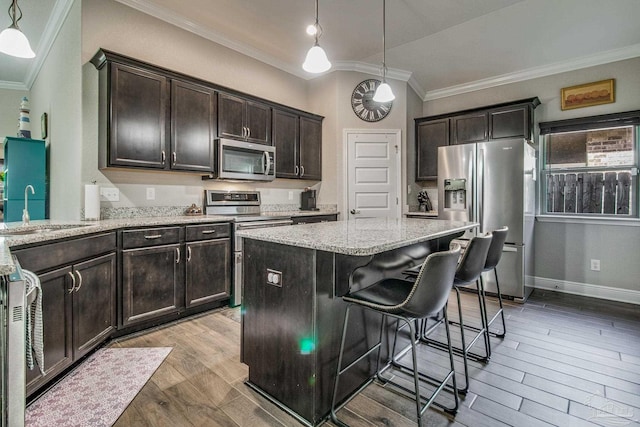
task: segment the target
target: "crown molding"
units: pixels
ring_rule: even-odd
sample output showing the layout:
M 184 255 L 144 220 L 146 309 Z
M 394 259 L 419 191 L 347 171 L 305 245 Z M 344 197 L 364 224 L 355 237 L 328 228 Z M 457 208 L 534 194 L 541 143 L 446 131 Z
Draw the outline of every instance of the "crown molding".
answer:
M 36 56 L 27 71 L 24 82 L 25 87 L 30 90 L 42 67 L 60 31 L 61 30 L 75 0 L 57 0 L 52 10 L 51 15 L 42 33 L 36 52 Z
M 381 67 L 378 65 L 374 65 L 359 61 L 335 61 L 332 66 L 331 70 L 325 74 L 334 71 L 347 71 L 358 72 L 377 76 L 381 76 Z M 387 68 L 386 78 L 407 82 L 411 78 L 412 73 L 404 70 L 393 68 Z M 320 75 L 313 75 L 312 79 L 317 77 Z
M 424 94 L 423 101 L 433 100 L 476 91 L 489 88 L 548 76 L 576 70 L 633 58 L 640 56 L 640 44 L 635 44 L 621 48 L 615 49 L 551 64 L 541 66 L 471 82 L 431 91 L 420 92 Z
M 23 83 L 22 82 L 6 81 L 0 81 L 0 89 L 15 90 L 22 90 L 26 91 L 28 90 L 27 86 Z

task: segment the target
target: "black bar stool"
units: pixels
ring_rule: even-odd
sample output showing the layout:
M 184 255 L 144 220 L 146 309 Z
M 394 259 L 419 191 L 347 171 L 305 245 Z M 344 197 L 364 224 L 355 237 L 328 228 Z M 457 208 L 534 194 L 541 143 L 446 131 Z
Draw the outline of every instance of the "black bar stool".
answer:
M 375 378 L 384 383 L 392 385 L 409 394 L 415 399 L 418 426 L 422 426 L 421 417 L 429 406 L 433 404 L 452 414 L 456 413 L 458 406 L 458 399 L 454 365 L 448 322 L 445 322 L 450 364 L 450 370 L 444 378 L 437 380 L 418 371 L 416 347 L 418 343 L 414 320 L 426 318 L 444 310 L 445 316 L 448 297 L 452 288 L 460 251 L 459 245 L 453 245 L 452 250 L 433 253 L 427 257 L 415 281 L 410 281 L 394 278 L 383 279 L 368 287 L 346 295 L 342 298 L 347 303 L 331 406 L 331 419 L 336 425 L 346 426 L 336 416 L 336 404 L 340 376 L 374 351 L 378 351 L 375 375 L 350 397 L 339 406 L 342 407 Z M 382 314 L 379 341 L 346 367 L 342 367 L 345 342 L 348 326 L 350 309 L 355 306 Z M 406 351 L 400 352 L 400 356 L 395 356 L 395 345 L 399 327 L 409 326 L 413 367 L 402 366 L 397 361 Z M 396 318 L 396 337 L 389 361 L 381 370 L 380 365 L 382 338 L 387 321 L 387 317 Z M 384 371 L 393 366 L 413 375 L 414 390 L 409 389 L 383 376 Z M 434 401 L 436 397 L 447 385 L 450 379 L 452 383 L 451 389 L 454 395 L 454 407 L 446 407 Z M 423 406 L 419 386 L 421 380 L 437 387 Z
M 497 293 L 499 305 L 499 309 L 490 320 L 487 320 L 488 316 L 486 309 L 486 300 L 485 303 L 485 320 L 488 330 L 492 323 L 497 319 L 498 315 L 501 315 L 502 323 L 503 326 L 502 333 L 498 333 L 489 331 L 490 334 L 500 338 L 504 337 L 506 332 L 506 324 L 504 314 L 503 302 L 498 280 L 497 267 L 502 255 L 504 243 L 505 243 L 509 229 L 506 225 L 505 227 L 492 231 L 493 237 L 487 256 L 483 272 L 488 272 L 493 270 L 495 276 Z M 482 275 L 480 280 L 483 281 Z M 484 289 L 484 281 L 482 285 Z
M 486 260 L 488 252 L 492 239 L 492 233 L 484 236 L 475 236 L 469 243 L 458 265 L 455 276 L 453 288 L 456 294 L 458 309 L 459 322 L 449 321 L 449 323 L 459 325 L 461 336 L 461 348 L 454 347 L 453 352 L 463 357 L 465 386 L 457 390 L 464 395 L 468 389 L 468 357 L 485 362 L 489 359 L 491 352 L 490 348 L 489 335 L 487 331 L 486 316 L 483 285 L 480 279 Z M 476 289 L 472 291 L 477 294 L 481 324 L 480 328 L 475 327 L 464 324 L 460 294 L 460 288 L 465 286 L 476 284 Z M 484 338 L 485 356 L 469 351 L 482 336 Z M 446 349 L 446 344 L 421 334 L 421 340 L 437 348 Z M 467 345 L 464 332 L 465 328 L 477 333 Z M 442 319 L 434 325 L 431 329 L 446 320 Z M 423 325 L 423 331 L 426 327 L 426 321 Z

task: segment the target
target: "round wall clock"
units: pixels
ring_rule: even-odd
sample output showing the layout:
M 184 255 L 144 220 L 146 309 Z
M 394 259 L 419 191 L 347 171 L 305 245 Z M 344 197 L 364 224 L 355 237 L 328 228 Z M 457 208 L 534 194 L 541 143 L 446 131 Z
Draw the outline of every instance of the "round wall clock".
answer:
M 373 97 L 377 88 L 381 83 L 381 81 L 376 79 L 367 79 L 358 84 L 353 91 L 351 98 L 351 105 L 355 114 L 361 119 L 368 122 L 376 122 L 381 120 L 388 115 L 392 107 L 393 101 L 385 103 L 380 103 L 373 101 Z

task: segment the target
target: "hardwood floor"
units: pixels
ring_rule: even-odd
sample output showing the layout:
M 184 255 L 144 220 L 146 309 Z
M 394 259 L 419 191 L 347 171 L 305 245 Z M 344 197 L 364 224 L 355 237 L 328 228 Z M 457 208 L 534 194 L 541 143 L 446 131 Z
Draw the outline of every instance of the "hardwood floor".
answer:
M 454 419 L 430 408 L 422 417 L 426 425 L 479 427 L 486 426 L 640 426 L 640 306 L 536 290 L 526 304 L 506 303 L 507 334 L 504 339 L 492 338 L 492 356 L 489 363 L 470 362 L 469 393 L 462 398 L 460 408 Z M 113 343 L 119 347 L 172 346 L 171 353 L 119 419 L 115 426 L 301 426 L 296 420 L 254 392 L 243 383 L 248 373 L 247 367 L 239 362 L 240 340 L 239 309 L 223 309 Z M 415 409 L 411 401 L 374 383 L 339 412 L 339 417 L 351 426 L 415 426 Z M 421 352 L 419 363 L 430 372 L 443 372 L 448 360 L 445 353 L 426 347 Z M 478 304 L 474 295 L 463 295 L 465 322 L 473 318 Z M 462 372 L 462 362 L 456 357 L 457 371 Z M 456 310 L 450 305 L 451 318 Z

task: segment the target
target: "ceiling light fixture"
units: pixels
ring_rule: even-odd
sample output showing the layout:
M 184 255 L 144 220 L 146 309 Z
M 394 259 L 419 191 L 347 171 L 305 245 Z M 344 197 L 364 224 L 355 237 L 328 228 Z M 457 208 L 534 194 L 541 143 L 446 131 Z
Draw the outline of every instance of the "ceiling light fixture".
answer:
M 11 5 L 8 10 L 8 13 L 12 20 L 12 24 L 0 33 L 0 52 L 13 56 L 23 58 L 34 58 L 35 54 L 31 47 L 27 38 L 20 30 L 17 23 L 22 17 L 22 12 L 20 8 L 17 4 L 17 0 L 13 0 Z
M 318 39 L 322 33 L 322 29 L 319 24 L 318 13 L 318 0 L 315 0 L 315 40 L 315 44 L 308 52 L 302 66 L 304 70 L 310 73 L 321 73 L 327 71 L 331 68 L 331 65 L 324 50 L 318 45 Z
M 386 46 L 385 42 L 386 18 L 386 2 L 387 1 L 383 0 L 383 34 L 382 38 L 383 42 L 383 50 L 382 73 L 383 81 L 378 87 L 373 97 L 373 101 L 377 102 L 382 103 L 393 101 L 395 97 L 390 86 L 386 81 L 386 74 L 387 70 L 386 63 Z

